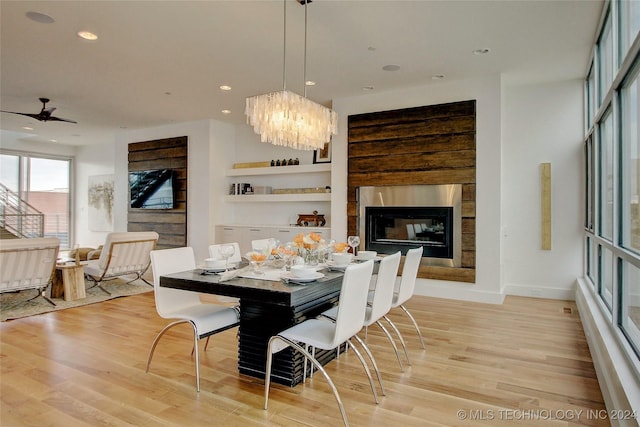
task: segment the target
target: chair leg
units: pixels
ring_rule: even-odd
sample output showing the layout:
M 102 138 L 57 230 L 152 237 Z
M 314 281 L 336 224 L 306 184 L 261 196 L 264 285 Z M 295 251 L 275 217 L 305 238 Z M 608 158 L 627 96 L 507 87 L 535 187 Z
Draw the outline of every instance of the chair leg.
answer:
M 37 291 L 38 293 L 33 297 L 25 301 L 26 302 L 31 301 L 39 297 L 42 297 L 48 302 L 54 306 L 57 306 L 50 298 L 46 296 L 46 288 L 39 288 L 41 289 L 37 289 Z
M 388 331 L 380 321 L 376 321 L 376 323 L 382 330 L 387 337 L 391 344 L 395 352 L 398 362 L 400 366 L 401 372 L 405 372 L 404 369 L 398 350 L 398 349 L 392 337 Z
M 392 328 L 399 339 L 403 348 L 407 361 L 408 365 L 412 365 L 404 339 L 400 332 L 394 323 L 385 315 L 383 317 L 389 324 Z
M 352 344 L 352 349 L 360 361 L 363 367 L 368 378 L 374 399 L 375 403 L 379 405 L 379 401 L 375 387 L 375 385 L 368 366 L 365 361 L 360 352 L 355 345 Z
M 167 325 L 159 332 L 154 340 L 149 354 L 147 363 L 145 373 L 149 373 L 150 364 L 156 347 L 161 337 L 171 328 L 179 324 L 186 323 L 190 322 L 186 320 L 179 320 L 171 323 Z
M 265 378 L 265 396 L 264 409 L 267 410 L 268 406 L 268 398 L 270 383 L 270 377 L 273 357 L 272 348 L 273 344 L 276 340 L 280 340 L 300 353 L 314 365 L 324 376 L 333 392 L 339 407 L 345 427 L 349 425 L 345 409 L 337 389 L 328 374 L 320 363 L 315 359 L 302 347 L 296 343 L 281 336 L 272 336 L 268 342 Z
M 206 339 L 204 351 L 206 352 L 208 345 L 210 337 L 211 336 L 207 336 L 207 339 Z M 192 347 L 191 356 L 193 356 L 195 351 L 195 349 L 196 348 Z
M 413 317 L 410 313 L 403 305 L 398 306 L 401 308 L 410 319 L 412 322 L 418 334 L 422 348 L 426 349 L 423 338 L 421 332 L 417 323 Z
M 192 322 L 188 322 L 193 326 L 194 340 L 195 365 L 196 375 L 196 384 L 197 392 L 200 392 L 200 379 L 199 360 L 199 356 L 198 345 L 199 337 L 198 335 L 196 326 Z
M 375 359 L 369 348 L 363 340 L 359 336 L 355 335 L 354 337 L 362 346 L 370 360 L 373 366 L 375 371 L 381 388 L 381 392 L 383 396 L 386 396 L 386 391 L 383 384 L 381 374 L 378 367 Z

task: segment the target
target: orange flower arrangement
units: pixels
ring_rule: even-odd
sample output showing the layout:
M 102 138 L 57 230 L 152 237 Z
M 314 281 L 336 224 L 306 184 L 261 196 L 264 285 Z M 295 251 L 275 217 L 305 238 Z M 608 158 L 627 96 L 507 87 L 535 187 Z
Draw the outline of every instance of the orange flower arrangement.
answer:
M 333 244 L 334 248 L 334 251 L 340 253 L 346 252 L 349 246 L 348 243 L 344 242 L 337 242 Z
M 251 261 L 256 261 L 260 262 L 261 261 L 265 261 L 267 257 L 267 254 L 256 252 L 250 252 L 247 254 L 247 258 Z
M 301 233 L 297 235 L 293 238 L 293 242 L 298 248 L 299 255 L 305 259 L 305 263 L 310 263 L 313 259 L 317 263 L 317 258 L 318 246 L 324 242 L 321 234 L 312 232 L 307 234 Z

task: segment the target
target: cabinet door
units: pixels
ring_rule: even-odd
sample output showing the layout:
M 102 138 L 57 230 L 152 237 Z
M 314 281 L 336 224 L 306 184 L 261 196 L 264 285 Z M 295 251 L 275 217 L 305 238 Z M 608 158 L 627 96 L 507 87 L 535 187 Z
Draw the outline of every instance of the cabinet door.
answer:
M 225 226 L 218 226 L 216 234 L 216 244 L 227 243 L 238 242 L 241 238 L 241 230 L 235 227 Z
M 293 239 L 299 232 L 298 230 L 290 227 L 284 227 L 280 228 L 274 229 L 273 237 L 279 241 L 283 245 L 289 242 L 293 241 Z
M 273 237 L 273 229 L 269 228 L 265 228 L 252 226 L 250 226 L 245 229 L 245 245 L 246 251 L 252 251 L 252 240 L 259 240 Z

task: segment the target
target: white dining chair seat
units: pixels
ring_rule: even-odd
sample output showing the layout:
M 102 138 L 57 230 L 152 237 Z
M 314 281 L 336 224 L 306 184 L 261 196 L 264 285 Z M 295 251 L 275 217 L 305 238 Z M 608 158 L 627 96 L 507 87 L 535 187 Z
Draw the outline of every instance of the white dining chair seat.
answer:
M 217 306 L 210 304 L 202 304 L 168 311 L 164 313 L 164 317 L 169 318 L 179 318 L 194 323 L 198 331 L 201 338 L 224 329 L 231 327 L 237 323 L 238 319 L 237 311 L 229 307 L 223 306 Z

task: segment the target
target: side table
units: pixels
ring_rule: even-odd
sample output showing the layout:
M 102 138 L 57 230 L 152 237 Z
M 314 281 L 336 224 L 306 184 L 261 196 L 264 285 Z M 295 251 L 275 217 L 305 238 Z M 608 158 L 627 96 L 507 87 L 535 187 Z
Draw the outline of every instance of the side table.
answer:
M 69 264 L 57 265 L 55 274 L 52 281 L 51 297 L 54 298 L 64 297 L 64 301 L 71 301 L 79 299 L 86 298 L 86 293 L 83 266 L 70 263 Z

